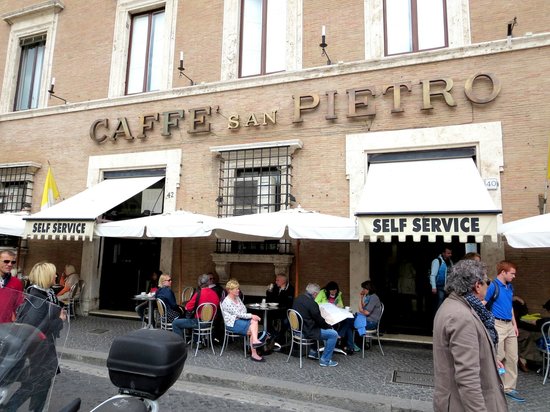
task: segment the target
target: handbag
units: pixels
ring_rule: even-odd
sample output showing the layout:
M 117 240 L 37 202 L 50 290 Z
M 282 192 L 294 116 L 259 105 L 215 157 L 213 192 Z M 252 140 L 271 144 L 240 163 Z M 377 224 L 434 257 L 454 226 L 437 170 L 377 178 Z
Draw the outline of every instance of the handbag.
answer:
M 200 296 L 201 292 L 201 289 L 199 289 L 197 293 L 195 302 L 194 306 L 192 310 L 185 310 L 185 311 L 184 315 L 186 319 L 192 319 L 196 317 L 196 312 L 199 305 Z

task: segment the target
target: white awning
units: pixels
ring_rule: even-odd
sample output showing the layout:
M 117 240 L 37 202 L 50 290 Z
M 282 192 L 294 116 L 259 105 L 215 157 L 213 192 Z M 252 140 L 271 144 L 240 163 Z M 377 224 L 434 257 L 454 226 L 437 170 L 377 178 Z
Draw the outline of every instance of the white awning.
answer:
M 453 236 L 458 236 L 461 242 L 466 242 L 469 236 L 475 237 L 475 242 L 482 242 L 484 237 L 489 236 L 495 243 L 497 239 L 497 214 L 502 212 L 496 208 L 474 163 L 470 158 L 413 161 L 370 164 L 361 200 L 355 214 L 358 218 L 360 240 L 367 238 L 371 241 L 381 239 L 386 242 L 390 242 L 392 236 L 398 236 L 399 241 L 405 241 L 406 236 L 412 236 L 414 241 L 420 241 L 421 236 L 427 236 L 430 242 L 435 242 L 437 236 L 442 236 L 445 242 L 450 242 Z
M 95 221 L 97 217 L 161 180 L 164 176 L 156 176 L 152 177 L 144 177 L 117 179 L 107 179 L 74 196 L 46 209 L 25 218 L 26 222 L 24 236 L 30 238 L 77 239 L 93 238 Z

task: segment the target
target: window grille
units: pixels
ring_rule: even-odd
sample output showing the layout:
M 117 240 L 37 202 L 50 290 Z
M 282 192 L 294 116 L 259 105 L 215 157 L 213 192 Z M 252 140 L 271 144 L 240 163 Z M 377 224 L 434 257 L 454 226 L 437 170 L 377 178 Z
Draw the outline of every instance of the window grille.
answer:
M 34 174 L 30 166 L 10 167 L 4 167 L 0 166 L 0 212 L 20 212 L 24 203 L 32 203 L 32 193 Z
M 11 213 L 20 212 L 23 208 L 24 204 L 31 204 L 32 200 L 32 194 L 34 175 L 36 168 L 35 166 L 22 166 L 0 165 L 0 213 L 10 212 Z M 18 247 L 19 237 L 6 235 L 0 235 L 0 246 L 5 247 Z
M 291 150 L 288 146 L 228 151 L 224 152 L 220 161 L 218 207 L 218 217 L 224 217 L 273 212 L 290 208 L 292 171 L 291 160 Z M 223 239 L 217 242 L 217 253 L 289 253 L 289 243 L 285 241 L 275 240 L 260 242 L 240 242 Z

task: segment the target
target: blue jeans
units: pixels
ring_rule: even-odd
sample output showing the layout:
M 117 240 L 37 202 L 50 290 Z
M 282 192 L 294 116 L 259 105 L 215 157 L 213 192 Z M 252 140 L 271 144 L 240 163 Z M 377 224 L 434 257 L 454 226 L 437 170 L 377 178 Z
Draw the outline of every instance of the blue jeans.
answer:
M 323 353 L 321 357 L 321 361 L 325 362 L 325 363 L 330 361 L 335 347 L 338 339 L 338 332 L 333 329 L 321 329 L 320 331 L 322 340 L 325 341 L 325 347 Z
M 183 338 L 184 336 L 184 329 L 190 329 L 197 328 L 198 326 L 198 320 L 195 318 L 188 319 L 184 318 L 177 318 L 172 322 L 172 326 L 173 332 L 177 334 Z
M 435 311 L 437 311 L 445 299 L 445 293 L 444 288 L 442 288 L 438 287 L 436 296 L 437 298 Z
M 354 318 L 347 318 L 338 324 L 339 326 L 338 333 L 341 338 L 343 343 L 345 340 L 345 345 L 347 349 L 353 350 L 354 346 L 353 332 L 354 326 Z

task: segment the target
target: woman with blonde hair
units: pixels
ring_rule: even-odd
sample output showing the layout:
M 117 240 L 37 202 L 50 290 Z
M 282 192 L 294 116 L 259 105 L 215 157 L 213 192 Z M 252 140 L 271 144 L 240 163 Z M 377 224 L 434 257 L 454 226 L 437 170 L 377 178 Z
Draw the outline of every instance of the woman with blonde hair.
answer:
M 27 290 L 27 294 L 24 302 L 17 312 L 16 322 L 28 324 L 38 328 L 46 337 L 42 344 L 38 345 L 29 358 L 29 364 L 30 372 L 28 376 L 32 381 L 26 382 L 24 381 L 19 389 L 12 397 L 6 406 L 6 410 L 17 410 L 30 398 L 29 410 L 43 410 L 52 380 L 58 370 L 58 360 L 54 341 L 60 336 L 64 321 L 68 318 L 65 310 L 60 307 L 56 296 L 51 287 L 55 282 L 56 276 L 56 268 L 53 264 L 46 262 L 38 262 L 32 269 L 29 275 L 31 285 Z
M 159 277 L 158 286 L 159 288 L 156 292 L 156 298 L 162 300 L 166 306 L 167 310 L 167 316 L 168 322 L 172 322 L 173 320 L 177 318 L 181 315 L 183 315 L 184 311 L 177 303 L 174 293 L 171 288 L 172 282 L 172 276 L 168 274 L 163 274 Z
M 251 313 L 247 313 L 246 308 L 239 296 L 240 290 L 238 281 L 234 279 L 230 279 L 226 285 L 227 295 L 221 304 L 222 315 L 227 329 L 237 334 L 250 336 L 251 360 L 258 362 L 265 362 L 264 358 L 258 355 L 256 349 L 264 345 L 265 341 L 258 339 L 258 324 L 260 317 Z

